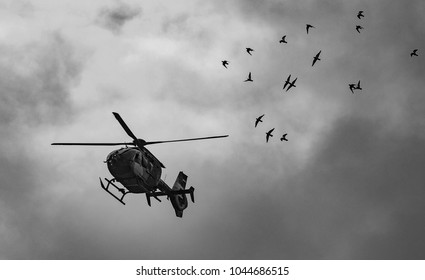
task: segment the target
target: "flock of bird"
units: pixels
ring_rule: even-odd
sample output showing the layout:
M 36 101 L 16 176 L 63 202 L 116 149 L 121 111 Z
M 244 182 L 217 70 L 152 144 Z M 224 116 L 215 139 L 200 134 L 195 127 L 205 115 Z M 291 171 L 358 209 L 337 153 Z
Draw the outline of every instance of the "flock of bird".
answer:
M 294 78 L 291 82 L 291 73 L 287 78 L 282 89 L 288 91 L 292 88 L 297 86 L 295 84 L 298 78 L 298 77 Z M 350 91 L 354 94 L 354 90 L 362 90 L 360 79 L 357 83 L 352 83 L 348 84 Z M 322 51 L 321 50 L 313 57 L 312 68 L 316 62 L 321 60 L 320 56 Z M 266 144 L 269 140 L 273 136 L 272 132 L 276 129 L 273 128 L 266 132 Z M 266 115 L 263 114 L 255 119 L 255 128 L 261 122 L 263 122 L 262 118 Z M 360 11 L 356 14 L 358 19 L 362 19 L 364 17 L 364 11 Z M 309 30 L 316 27 L 310 24 L 306 24 L 306 33 L 309 34 Z M 250 71 L 247 78 L 244 82 L 253 82 L 252 75 Z M 287 44 L 286 34 L 280 39 L 279 43 L 283 43 Z M 362 33 L 359 31 L 365 28 L 360 25 L 356 25 L 355 29 L 358 33 Z M 284 133 L 280 139 L 280 141 L 288 141 L 287 137 L 287 133 Z M 418 49 L 414 49 L 409 56 L 418 56 Z M 255 50 L 249 47 L 245 49 L 247 53 L 252 56 L 252 52 Z M 229 61 L 223 59 L 222 64 L 226 69 L 229 64 Z

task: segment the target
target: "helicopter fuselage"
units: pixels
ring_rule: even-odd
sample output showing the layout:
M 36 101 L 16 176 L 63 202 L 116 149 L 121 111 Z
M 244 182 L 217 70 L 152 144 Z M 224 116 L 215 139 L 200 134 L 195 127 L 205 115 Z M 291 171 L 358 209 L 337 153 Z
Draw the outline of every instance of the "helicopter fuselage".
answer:
M 119 182 L 132 193 L 144 193 L 151 192 L 158 188 L 162 188 L 163 181 L 160 179 L 162 172 L 163 165 L 150 151 L 145 148 L 141 149 L 137 147 L 128 147 L 112 151 L 107 157 L 106 161 L 109 172 L 114 176 L 115 180 Z

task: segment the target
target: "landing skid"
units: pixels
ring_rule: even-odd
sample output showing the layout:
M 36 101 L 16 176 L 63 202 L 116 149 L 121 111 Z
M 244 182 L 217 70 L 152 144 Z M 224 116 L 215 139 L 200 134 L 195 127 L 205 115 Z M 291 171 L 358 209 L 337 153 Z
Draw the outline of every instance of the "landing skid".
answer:
M 104 185 L 100 177 L 99 176 L 100 183 L 102 188 L 117 200 L 123 204 L 124 206 L 125 204 L 123 201 L 124 196 L 130 192 L 128 191 L 127 191 L 124 189 L 117 186 L 113 183 L 115 180 L 116 179 L 109 180 L 106 178 L 104 178 L 108 183 L 106 187 Z M 115 188 L 120 192 L 123 194 L 120 198 L 113 193 L 109 190 L 109 186 L 113 186 Z

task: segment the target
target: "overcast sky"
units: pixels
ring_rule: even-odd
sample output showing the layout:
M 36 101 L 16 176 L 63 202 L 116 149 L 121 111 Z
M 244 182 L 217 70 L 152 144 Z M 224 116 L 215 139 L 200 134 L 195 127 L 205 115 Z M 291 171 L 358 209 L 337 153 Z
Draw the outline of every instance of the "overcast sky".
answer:
M 421 0 L 390 0 L 198 1 L 166 1 L 0 0 L 0 259 L 425 259 L 425 144 L 425 2 Z M 229 134 L 228 138 L 204 141 L 157 145 L 148 147 L 164 164 L 163 179 L 171 186 L 180 170 L 188 174 L 188 186 L 194 186 L 196 203 L 190 203 L 182 219 L 176 217 L 170 203 L 153 201 L 149 208 L 143 195 L 126 195 L 127 206 L 121 205 L 99 187 L 99 177 L 111 177 L 103 162 L 112 147 L 70 147 L 50 146 L 51 142 L 121 142 L 130 140 L 111 113 L 118 111 L 137 137 L 150 141 Z M 296 87 L 285 93 L 282 88 L 288 74 L 298 78 Z M 352 94 L 347 85 L 359 81 L 363 89 Z M 275 127 L 274 137 L 266 144 L 265 132 Z M 311 67 L 313 56 L 321 50 L 321 60 Z M 263 122 L 254 128 L 255 118 L 263 114 Z M 250 71 L 255 82 L 243 83 Z M 316 26 L 307 35 L 305 29 L 307 23 Z M 412 49 L 418 49 L 419 57 L 409 57 Z M 288 44 L 278 44 L 283 35 L 287 35 Z M 283 133 L 288 133 L 288 143 L 279 140 Z M 355 15 L 363 9 L 365 17 L 359 20 Z M 246 54 L 245 47 L 254 48 L 252 56 Z M 221 65 L 222 60 L 229 60 L 228 70 Z M 360 34 L 355 29 L 356 24 L 364 27 Z

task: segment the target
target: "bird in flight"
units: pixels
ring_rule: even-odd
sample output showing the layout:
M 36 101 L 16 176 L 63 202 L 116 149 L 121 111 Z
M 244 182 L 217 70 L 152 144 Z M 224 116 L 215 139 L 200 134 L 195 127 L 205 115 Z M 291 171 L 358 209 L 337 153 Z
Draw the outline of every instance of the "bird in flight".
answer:
M 228 67 L 226 66 L 230 63 L 226 60 L 224 60 L 223 59 L 222 64 L 226 69 Z
M 287 35 L 283 36 L 281 40 L 280 39 L 279 43 L 287 43 L 286 38 L 286 36 Z
M 414 49 L 410 55 L 411 57 L 415 56 L 419 56 L 418 55 L 417 53 L 418 49 Z
M 360 85 L 360 80 L 359 80 L 355 88 L 354 89 L 362 90 L 361 86 Z
M 361 27 L 363 26 L 357 25 L 356 28 L 357 32 L 360 33 L 360 30 L 365 28 Z
M 273 132 L 275 128 L 273 128 L 267 132 L 266 135 L 266 144 L 271 136 L 272 137 L 273 137 L 272 132 Z
M 307 34 L 309 33 L 309 29 L 312 28 L 316 28 L 310 24 L 306 24 L 306 28 Z
M 349 88 L 354 95 L 354 91 L 356 88 L 356 84 L 349 84 Z
M 287 92 L 290 88 L 295 87 L 296 87 L 295 83 L 297 80 L 297 78 L 296 78 L 291 82 L 288 81 L 289 80 L 289 76 L 287 82 L 288 82 L 288 88 L 286 90 Z M 286 83 L 285 84 L 286 86 Z
M 263 118 L 265 114 L 262 115 L 256 118 L 255 125 L 256 128 L 259 122 L 263 122 L 262 119 Z
M 287 133 L 285 133 L 285 135 L 284 133 L 280 139 L 280 141 L 285 141 L 283 140 L 287 141 L 289 140 L 285 137 L 287 137 Z
M 357 16 L 360 20 L 363 16 L 364 18 L 364 16 L 363 12 L 365 11 L 359 11 L 357 15 Z
M 289 83 L 290 85 L 291 74 L 290 74 L 285 82 L 284 86 L 283 87 L 284 90 Z
M 251 72 L 249 72 L 248 78 L 243 82 L 249 82 L 247 81 L 253 82 L 252 78 L 251 77 Z
M 314 66 L 314 64 L 315 64 L 317 60 L 321 60 L 319 57 L 321 53 L 321 49 L 316 55 L 313 60 L 312 66 Z
M 246 50 L 248 53 L 248 54 L 252 55 L 251 52 L 254 51 L 252 48 L 246 48 Z

